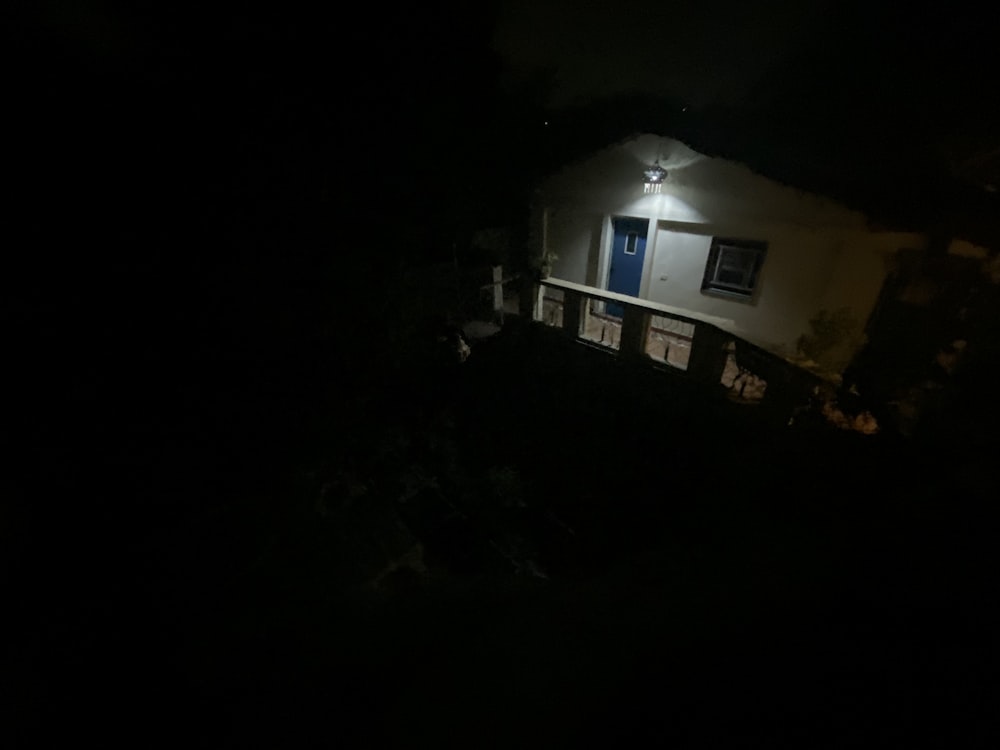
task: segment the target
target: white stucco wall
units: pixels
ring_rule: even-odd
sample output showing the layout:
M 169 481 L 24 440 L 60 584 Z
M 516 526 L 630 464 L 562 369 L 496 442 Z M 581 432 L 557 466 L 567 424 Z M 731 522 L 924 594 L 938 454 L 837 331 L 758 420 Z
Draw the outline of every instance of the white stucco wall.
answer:
M 570 280 L 577 280 L 581 283 L 592 283 L 596 278 L 594 274 L 588 274 L 588 265 L 599 261 L 602 226 L 602 217 L 598 214 L 580 209 L 572 205 L 565 205 L 548 209 L 546 235 L 550 248 L 556 248 L 552 275 Z M 560 248 L 567 248 L 566 253 Z
M 548 214 L 547 250 L 558 255 L 552 274 L 556 278 L 606 288 L 610 218 L 617 215 L 651 219 L 640 297 L 722 320 L 732 332 L 777 352 L 793 353 L 800 335 L 810 333 L 809 321 L 822 310 L 850 309 L 859 335 L 880 291 L 892 255 L 901 248 L 923 248 L 926 240 L 918 234 L 869 231 L 866 216 L 823 198 L 787 187 L 755 174 L 743 165 L 702 156 L 677 141 L 646 135 L 603 151 L 551 178 L 539 193 Z M 768 242 L 767 252 L 752 300 L 734 299 L 700 291 L 713 235 Z M 669 172 L 660 194 L 644 195 L 641 172 L 657 158 Z M 828 365 L 842 367 L 850 352 L 839 352 Z

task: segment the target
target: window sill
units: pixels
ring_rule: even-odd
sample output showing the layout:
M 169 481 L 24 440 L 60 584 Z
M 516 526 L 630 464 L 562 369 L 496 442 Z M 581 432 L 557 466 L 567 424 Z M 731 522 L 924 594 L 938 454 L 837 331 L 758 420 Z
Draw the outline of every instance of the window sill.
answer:
M 703 295 L 717 297 L 725 299 L 747 303 L 754 303 L 756 296 L 754 292 L 747 294 L 719 289 L 711 288 L 704 288 L 700 290 Z

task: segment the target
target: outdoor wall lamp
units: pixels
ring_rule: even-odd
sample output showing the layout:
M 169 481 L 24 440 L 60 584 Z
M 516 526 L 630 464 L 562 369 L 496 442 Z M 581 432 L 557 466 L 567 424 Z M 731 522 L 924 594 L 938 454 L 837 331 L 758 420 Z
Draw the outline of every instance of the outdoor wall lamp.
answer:
M 660 165 L 657 157 L 653 165 L 648 168 L 644 171 L 644 193 L 660 193 L 663 181 L 667 175 L 667 171 Z

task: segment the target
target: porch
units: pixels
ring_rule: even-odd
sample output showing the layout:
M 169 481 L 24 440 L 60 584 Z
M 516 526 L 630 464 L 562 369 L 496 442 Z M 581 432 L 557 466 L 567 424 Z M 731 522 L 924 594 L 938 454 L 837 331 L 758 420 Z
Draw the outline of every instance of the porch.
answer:
M 524 318 L 540 323 L 581 344 L 597 348 L 617 357 L 646 362 L 654 368 L 721 390 L 731 399 L 743 403 L 781 405 L 783 412 L 806 403 L 817 388 L 829 388 L 829 381 L 725 329 L 726 321 L 695 315 L 669 306 L 550 277 L 522 286 L 518 312 Z

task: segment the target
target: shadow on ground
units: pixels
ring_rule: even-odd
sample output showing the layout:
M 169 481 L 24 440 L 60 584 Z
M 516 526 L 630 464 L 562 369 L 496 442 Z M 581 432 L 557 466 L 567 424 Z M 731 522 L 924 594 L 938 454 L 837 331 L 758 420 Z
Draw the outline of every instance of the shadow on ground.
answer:
M 988 462 L 958 445 L 836 431 L 819 422 L 792 427 L 663 373 L 631 366 L 532 326 L 514 325 L 475 345 L 462 366 L 429 358 L 347 391 L 319 358 L 300 370 L 309 388 L 233 395 L 232 412 L 251 412 L 238 435 L 222 416 L 217 443 L 192 452 L 214 464 L 172 474 L 161 452 L 147 461 L 167 475 L 126 523 L 118 516 L 86 544 L 67 529 L 64 549 L 96 551 L 81 568 L 48 572 L 58 587 L 30 595 L 33 619 L 20 640 L 18 700 L 27 738 L 71 731 L 150 746 L 184 741 L 221 747 L 351 744 L 574 747 L 595 742 L 655 742 L 674 747 L 735 746 L 838 747 L 923 740 L 944 746 L 995 747 L 996 656 L 995 557 Z M 277 450 L 291 414 L 309 420 L 307 450 Z

